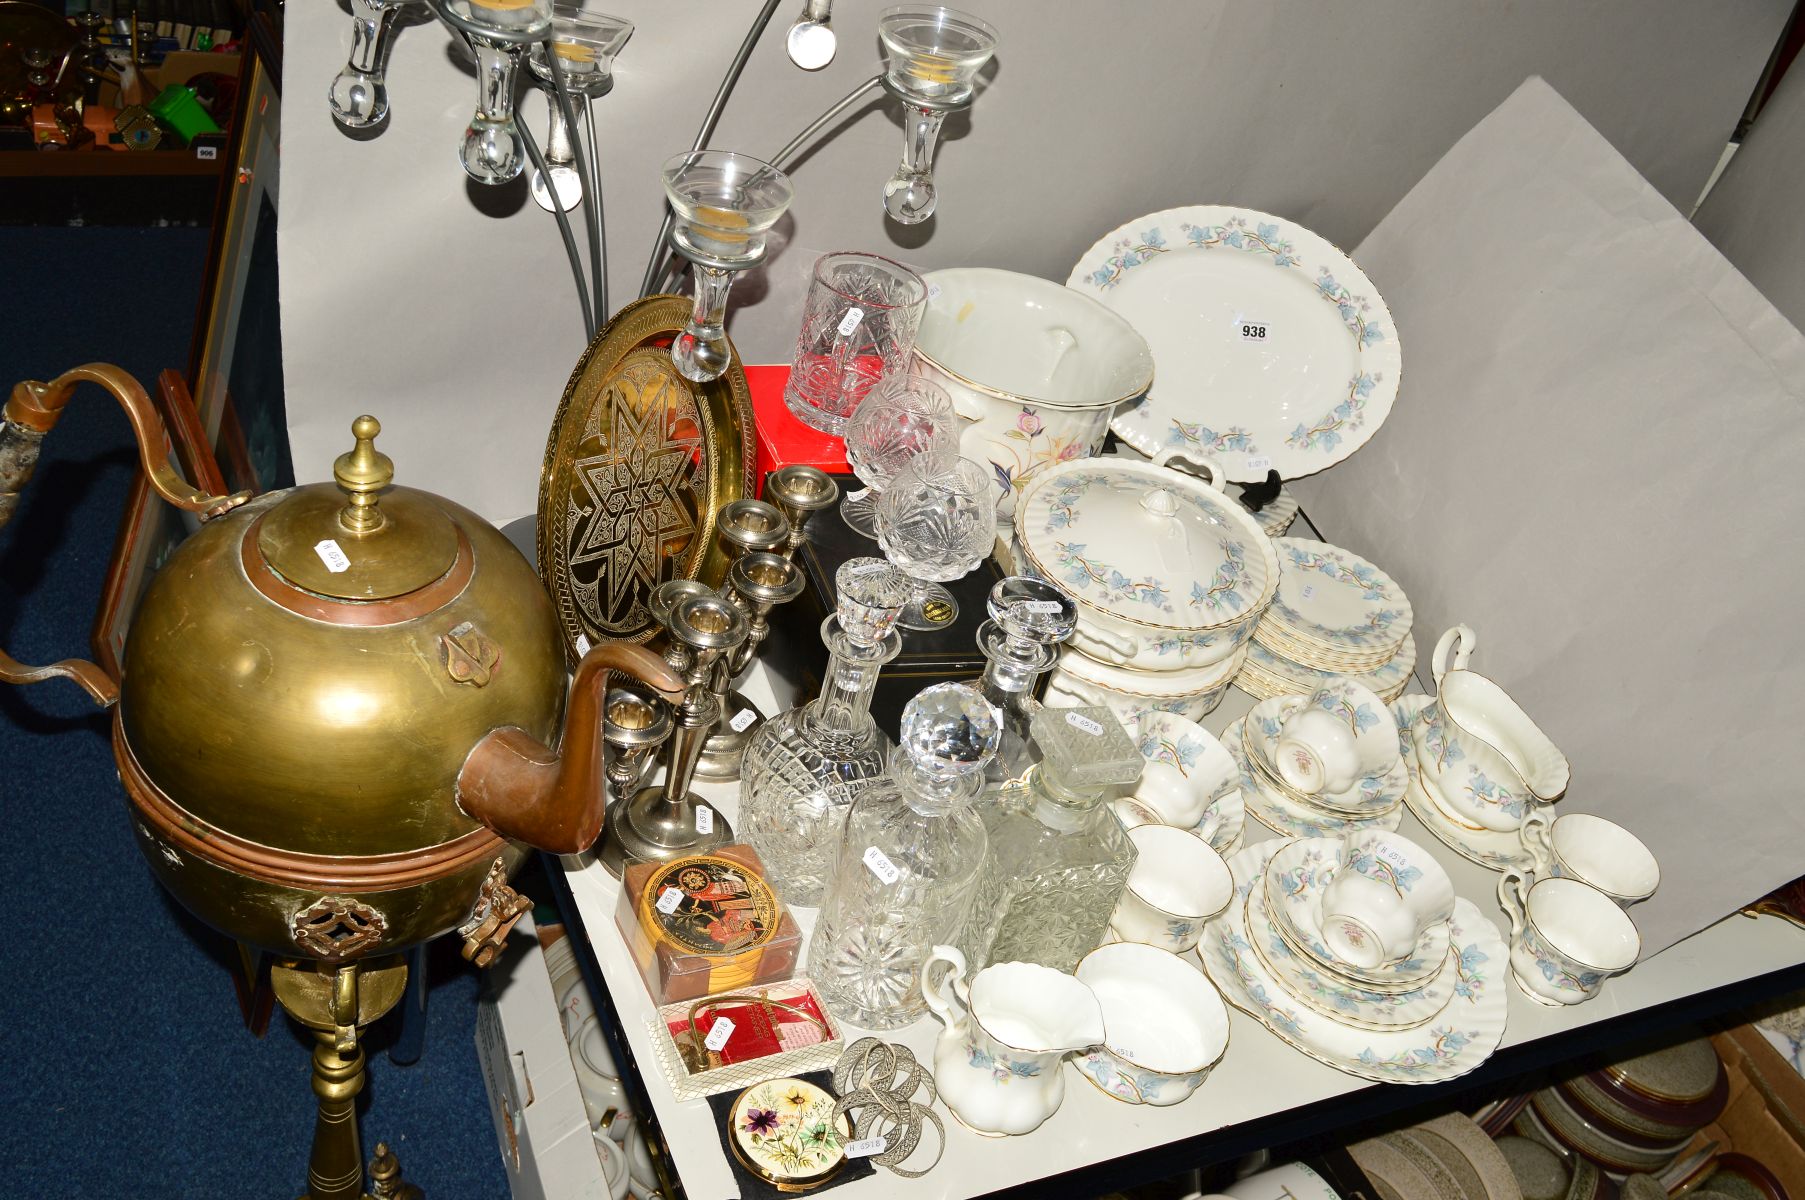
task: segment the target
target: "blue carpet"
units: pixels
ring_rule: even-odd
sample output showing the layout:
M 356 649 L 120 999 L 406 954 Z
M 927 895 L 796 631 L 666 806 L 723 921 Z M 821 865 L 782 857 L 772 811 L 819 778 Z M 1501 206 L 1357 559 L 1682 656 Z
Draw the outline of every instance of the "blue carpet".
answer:
M 0 825 L 6 841 L 3 1016 L 15 1055 L 0 1165 L 6 1195 L 21 1197 L 292 1197 L 303 1192 L 313 1109 L 307 1041 L 278 1011 L 265 1038 L 255 1040 L 241 1025 L 230 976 L 231 943 L 185 914 L 156 885 L 131 839 L 102 716 L 76 687 L 59 681 L 26 689 L 0 688 Z M 10 299 L 0 338 L 0 388 L 96 359 L 120 364 L 150 387 L 162 368 L 184 369 L 207 247 L 205 229 L 0 228 L 0 292 Z M 46 443 L 37 473 L 11 526 L 0 533 L 0 643 L 26 663 L 88 655 L 87 639 L 136 457 L 123 413 L 105 394 L 84 388 Z M 389 1031 L 373 1030 L 363 1115 L 366 1150 L 380 1137 L 397 1147 L 407 1175 L 435 1200 L 481 1200 L 508 1194 L 473 1045 L 477 977 L 448 943 L 435 948 L 425 1054 L 413 1067 L 393 1068 L 382 1053 Z

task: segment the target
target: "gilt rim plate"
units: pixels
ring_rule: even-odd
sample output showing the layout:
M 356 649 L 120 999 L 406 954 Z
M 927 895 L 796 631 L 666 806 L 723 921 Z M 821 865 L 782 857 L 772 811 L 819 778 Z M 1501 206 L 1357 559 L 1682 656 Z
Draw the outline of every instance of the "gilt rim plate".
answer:
M 1080 256 L 1065 284 L 1097 298 L 1126 318 L 1149 343 L 1155 358 L 1155 383 L 1143 401 L 1112 418 L 1110 429 L 1146 456 L 1171 447 L 1216 458 L 1238 484 L 1263 481 L 1269 468 L 1288 480 L 1316 473 L 1347 458 L 1376 433 L 1396 399 L 1402 355 L 1391 313 L 1371 280 L 1337 246 L 1294 222 L 1260 211 L 1224 206 L 1189 206 L 1143 215 L 1106 234 Z
M 686 297 L 660 295 L 629 302 L 610 319 L 578 360 L 552 420 L 542 467 L 537 510 L 536 556 L 540 575 L 557 609 L 568 655 L 573 662 L 591 645 L 606 639 L 644 642 L 657 630 L 648 602 L 659 583 L 693 578 L 712 588 L 723 583 L 729 563 L 715 538 L 717 514 L 726 503 L 754 494 L 754 413 L 737 349 L 721 379 L 699 385 L 681 377 L 670 360 L 667 348 L 688 320 L 692 305 Z
M 1361 1030 L 1332 1020 L 1294 1001 L 1280 983 L 1264 968 L 1247 937 L 1245 898 L 1263 877 L 1267 862 L 1284 844 L 1269 840 L 1244 849 L 1227 860 L 1236 885 L 1235 897 L 1223 914 L 1208 923 L 1198 947 L 1204 970 L 1230 1004 L 1254 1017 L 1284 1042 L 1308 1056 L 1349 1074 L 1383 1083 L 1424 1084 L 1459 1077 L 1479 1067 L 1500 1043 L 1506 1026 L 1509 987 L 1503 982 L 1508 955 L 1497 927 L 1471 902 L 1459 897 L 1450 925 L 1455 938 L 1474 947 L 1464 990 L 1434 1019 L 1413 1029 L 1384 1031 Z

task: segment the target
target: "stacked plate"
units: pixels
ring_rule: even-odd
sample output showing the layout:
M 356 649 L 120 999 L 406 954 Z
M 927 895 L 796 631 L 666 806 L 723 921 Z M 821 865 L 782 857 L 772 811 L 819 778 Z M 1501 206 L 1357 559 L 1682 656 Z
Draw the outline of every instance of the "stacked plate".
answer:
M 1453 918 L 1426 929 L 1413 952 L 1400 961 L 1365 970 L 1335 959 L 1324 945 L 1320 927 L 1321 895 L 1341 864 L 1342 842 L 1333 837 L 1264 841 L 1230 857 L 1237 898 L 1206 929 L 1198 948 L 1206 971 L 1230 1002 L 1264 1023 L 1277 1037 L 1308 1055 L 1348 1073 L 1381 1082 L 1432 1083 L 1461 1075 L 1479 1066 L 1499 1043 L 1504 1029 L 1507 991 L 1502 978 L 1508 955 L 1497 929 L 1471 902 L 1456 897 Z
M 1289 491 L 1281 488 L 1278 496 L 1251 514 L 1268 536 L 1276 539 L 1283 536 L 1294 522 L 1299 510 L 1298 502 Z
M 1253 630 L 1254 643 L 1264 651 L 1254 666 L 1245 691 L 1262 696 L 1276 694 L 1275 688 L 1309 691 L 1324 677 L 1346 677 L 1358 681 L 1389 701 L 1402 694 L 1415 663 L 1415 646 L 1410 634 L 1413 610 L 1401 587 L 1376 566 L 1352 552 L 1309 539 L 1275 538 L 1280 568 L 1276 595 Z
M 1507 1159 L 1490 1138 L 1468 1117 L 1455 1112 L 1422 1124 L 1349 1146 L 1348 1153 L 1357 1162 L 1383 1200 L 1526 1200 Z
M 1288 695 L 1260 702 L 1248 715 L 1225 730 L 1223 738 L 1241 772 L 1241 792 L 1247 812 L 1276 833 L 1297 837 L 1338 837 L 1365 828 L 1397 829 L 1410 779 L 1408 767 L 1402 753 L 1384 773 L 1365 777 L 1343 793 L 1304 794 L 1284 782 L 1276 766 L 1276 747 L 1284 721 L 1307 701 L 1303 695 Z
M 1515 1130 L 1554 1149 L 1585 1157 L 1615 1179 L 1633 1173 L 1661 1174 L 1678 1159 L 1699 1130 L 1721 1116 L 1727 1100 L 1729 1080 L 1711 1042 L 1701 1038 L 1591 1072 L 1533 1093 L 1529 1106 L 1516 1117 Z

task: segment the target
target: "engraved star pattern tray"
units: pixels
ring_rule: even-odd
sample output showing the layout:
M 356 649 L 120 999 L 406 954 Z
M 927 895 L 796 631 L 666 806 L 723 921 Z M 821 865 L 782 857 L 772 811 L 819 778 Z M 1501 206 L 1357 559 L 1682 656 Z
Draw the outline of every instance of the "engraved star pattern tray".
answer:
M 604 638 L 644 642 L 655 630 L 648 602 L 659 583 L 691 577 L 713 587 L 723 583 L 728 562 L 715 543 L 716 514 L 727 502 L 753 494 L 754 424 L 747 386 L 737 350 L 723 378 L 699 385 L 681 377 L 669 359 L 668 346 L 689 315 L 690 300 L 669 295 L 649 297 L 626 305 L 603 327 L 577 364 L 553 420 L 543 464 L 538 502 L 537 557 L 540 574 L 557 607 L 571 660 Z

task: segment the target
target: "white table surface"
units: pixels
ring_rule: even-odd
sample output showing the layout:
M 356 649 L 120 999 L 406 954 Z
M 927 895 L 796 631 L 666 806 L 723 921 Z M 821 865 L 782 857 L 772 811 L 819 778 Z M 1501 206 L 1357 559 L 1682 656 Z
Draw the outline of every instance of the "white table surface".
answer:
M 979 1137 L 943 1114 L 949 1144 L 940 1163 L 922 1179 L 904 1180 L 885 1171 L 832 1189 L 835 1199 L 977 1196 L 1374 1087 L 1385 1087 L 1340 1072 L 1294 1051 L 1245 1013 L 1231 1009 L 1231 1037 L 1225 1058 L 1194 1097 L 1171 1107 L 1130 1106 L 1107 1097 L 1066 1066 L 1065 1100 L 1057 1113 L 1032 1134 L 1013 1138 Z M 1805 962 L 1805 931 L 1777 918 L 1732 916 L 1609 981 L 1597 999 L 1560 1011 L 1532 1003 L 1501 977 L 1497 984 L 1511 989 L 1506 1048 Z M 613 923 L 620 883 L 586 855 L 562 859 L 577 906 L 689 1200 L 723 1200 L 740 1194 L 721 1147 L 707 1100 L 677 1101 L 660 1069 L 649 1023 L 655 1007 Z M 1399 832 L 1437 850 L 1457 889 L 1507 930 L 1494 896 L 1497 876 L 1444 848 L 1407 810 Z M 920 1060 L 931 1063 L 933 1043 L 942 1026 L 929 1015 L 884 1038 L 909 1046 Z M 1216 734 L 1252 707 L 1251 698 L 1232 687 L 1219 708 L 1202 723 Z M 759 665 L 742 690 L 768 712 L 782 709 L 768 674 Z M 704 784 L 695 788 L 731 818 L 737 815 L 738 784 Z M 1249 844 L 1276 836 L 1249 816 L 1244 835 Z M 792 909 L 805 933 L 812 933 L 815 909 Z M 914 1166 L 926 1161 L 934 1135 L 929 1128 Z M 862 1033 L 847 1025 L 847 1042 Z

